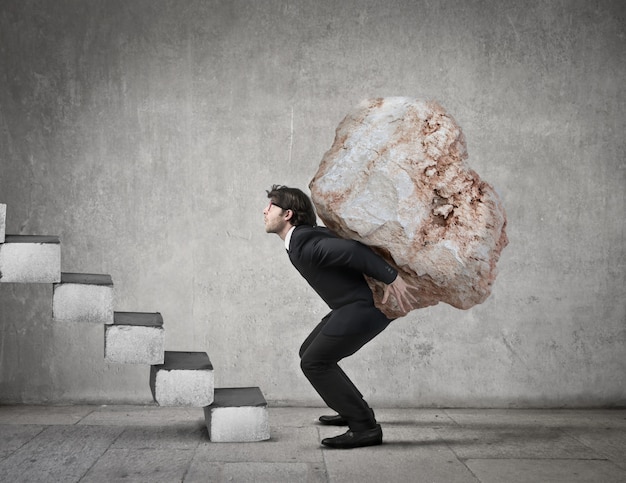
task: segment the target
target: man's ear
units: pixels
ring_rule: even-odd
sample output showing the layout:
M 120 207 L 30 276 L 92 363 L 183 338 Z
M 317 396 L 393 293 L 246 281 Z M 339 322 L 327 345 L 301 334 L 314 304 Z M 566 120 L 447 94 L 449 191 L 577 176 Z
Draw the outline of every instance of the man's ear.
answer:
M 286 209 L 285 212 L 284 217 L 285 221 L 288 221 L 292 219 L 293 217 L 293 211 L 290 209 Z

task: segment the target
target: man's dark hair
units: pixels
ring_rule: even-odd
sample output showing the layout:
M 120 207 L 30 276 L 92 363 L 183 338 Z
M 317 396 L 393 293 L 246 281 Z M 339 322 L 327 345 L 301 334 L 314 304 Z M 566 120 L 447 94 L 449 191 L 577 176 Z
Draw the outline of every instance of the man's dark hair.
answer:
M 292 188 L 282 185 L 273 185 L 271 190 L 267 191 L 267 197 L 278 207 L 284 210 L 291 210 L 293 215 L 290 221 L 294 226 L 303 225 L 307 225 L 316 226 L 316 214 L 312 203 L 309 197 L 298 188 Z

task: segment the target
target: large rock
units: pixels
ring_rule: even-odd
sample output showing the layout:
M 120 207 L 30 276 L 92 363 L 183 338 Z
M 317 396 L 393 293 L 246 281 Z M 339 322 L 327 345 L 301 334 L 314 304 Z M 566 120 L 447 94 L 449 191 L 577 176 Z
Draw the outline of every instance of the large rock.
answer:
M 491 186 L 482 180 L 466 163 L 467 153 L 463 133 L 452 117 L 437 103 L 407 98 L 395 97 L 368 100 L 363 102 L 341 122 L 337 129 L 334 144 L 326 153 L 309 187 L 319 216 L 325 225 L 343 237 L 357 240 L 372 247 L 392 264 L 415 290 L 416 298 L 410 310 L 445 302 L 459 309 L 467 309 L 484 301 L 489 295 L 496 276 L 496 262 L 508 241 L 505 231 L 506 217 L 500 198 Z M 368 279 L 378 307 L 391 318 L 405 315 L 394 299 L 383 306 L 381 301 L 385 284 Z

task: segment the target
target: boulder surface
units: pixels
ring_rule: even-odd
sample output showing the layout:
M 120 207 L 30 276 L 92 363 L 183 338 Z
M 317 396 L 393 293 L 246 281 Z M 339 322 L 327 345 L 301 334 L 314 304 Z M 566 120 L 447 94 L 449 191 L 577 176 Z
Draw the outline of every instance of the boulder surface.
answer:
M 463 133 L 453 118 L 437 102 L 401 97 L 364 100 L 339 123 L 333 145 L 325 154 L 309 186 L 318 215 L 325 225 L 342 237 L 357 240 L 371 247 L 396 268 L 411 287 L 414 300 L 408 309 L 402 310 L 394 299 L 382 304 L 384 283 L 366 277 L 373 292 L 376 305 L 390 318 L 404 316 L 408 311 L 444 302 L 460 309 L 466 309 L 483 302 L 490 294 L 496 275 L 496 264 L 502 250 L 507 244 L 505 211 L 496 191 L 466 164 L 467 152 Z

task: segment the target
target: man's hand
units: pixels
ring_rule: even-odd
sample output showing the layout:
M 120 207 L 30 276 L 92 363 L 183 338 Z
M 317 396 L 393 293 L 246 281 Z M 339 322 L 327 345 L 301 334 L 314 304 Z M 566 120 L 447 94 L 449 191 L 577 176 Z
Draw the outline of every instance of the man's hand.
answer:
M 386 286 L 384 292 L 382 300 L 382 304 L 386 304 L 390 294 L 394 296 L 400 309 L 407 314 L 410 309 L 410 303 L 416 300 L 415 296 L 410 295 L 409 291 L 412 287 L 407 284 L 398 273 L 396 279 L 390 284 Z

